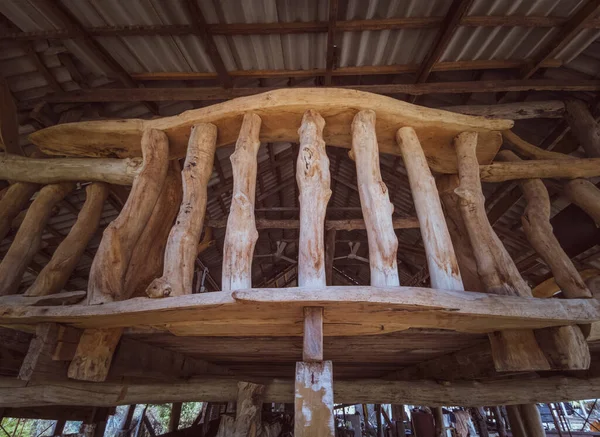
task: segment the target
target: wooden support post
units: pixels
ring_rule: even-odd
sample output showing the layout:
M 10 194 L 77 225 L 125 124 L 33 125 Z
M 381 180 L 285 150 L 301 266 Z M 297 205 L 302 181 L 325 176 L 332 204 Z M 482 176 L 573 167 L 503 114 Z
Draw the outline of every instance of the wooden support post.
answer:
M 521 415 L 519 405 L 507 405 L 506 409 L 511 432 L 514 437 L 528 437 Z
M 113 328 L 111 329 L 86 329 L 83 334 L 80 340 L 74 357 L 70 364 L 68 371 L 68 377 L 74 379 L 89 381 L 100 382 L 105 380 L 108 374 L 113 355 L 121 337 L 123 328 Z
M 506 429 L 500 408 L 499 406 L 493 406 L 492 410 L 496 424 L 497 432 L 499 437 L 507 437 Z
M 65 362 L 58 361 L 53 359 L 54 354 L 59 342 L 60 328 L 57 324 L 50 323 L 37 324 L 35 336 L 31 341 L 26 355 L 21 366 L 19 373 L 18 378 L 25 381 L 44 380 L 51 379 L 55 380 L 60 379 L 66 379 L 67 366 Z
M 32 195 L 36 192 L 39 187 L 37 184 L 25 183 L 13 183 L 7 190 L 0 200 L 0 242 L 4 239 L 10 230 L 12 222 L 28 203 Z
M 413 128 L 409 127 L 404 127 L 398 130 L 396 138 L 401 150 L 409 181 L 417 215 L 419 219 L 422 238 L 425 248 L 432 288 L 451 290 L 464 290 L 463 284 L 450 236 L 444 216 L 439 196 L 434 179 L 431 173 L 421 145 Z
M 527 437 L 547 437 L 542 423 L 540 414 L 536 404 L 522 404 L 518 406 L 520 413 L 520 417 L 526 432 Z
M 176 402 L 172 404 L 171 413 L 169 419 L 168 429 L 167 432 L 173 432 L 178 430 L 182 409 L 182 402 Z
M 171 160 L 162 189 L 147 223 L 134 248 L 126 274 L 124 288 L 127 296 L 135 297 L 146 296 L 145 291 L 152 281 L 162 275 L 165 250 L 170 231 L 175 221 L 182 197 L 181 167 L 178 160 Z
M 44 186 L 28 210 L 24 220 L 19 229 L 10 248 L 0 263 L 0 296 L 14 294 L 18 291 L 19 284 L 26 269 L 33 257 L 38 251 L 41 244 L 43 231 L 52 212 L 53 207 L 75 188 L 73 183 L 62 183 Z
M 247 113 L 244 117 L 235 150 L 231 157 L 233 176 L 233 191 L 230 211 L 228 219 L 223 250 L 223 263 L 221 289 L 225 291 L 252 288 L 252 261 L 255 244 L 258 238 L 258 233 L 256 228 L 254 211 L 257 169 L 257 153 L 260 146 L 259 136 L 260 132 L 261 120 L 257 114 Z
M 445 433 L 444 426 L 444 419 L 443 414 L 442 407 L 432 407 L 433 417 L 434 415 L 435 433 L 435 437 L 444 437 Z M 481 434 L 480 437 L 482 437 Z
M 168 139 L 164 132 L 152 128 L 144 131 L 141 143 L 144 157 L 144 162 L 142 170 L 134 180 L 130 194 L 120 214 L 105 230 L 99 247 L 91 267 L 88 286 L 88 303 L 97 304 L 128 299 L 125 288 L 125 277 L 135 246 L 151 215 L 162 188 L 168 170 Z
M 396 286 L 400 284 L 397 266 L 397 254 L 398 242 L 392 223 L 393 206 L 389 199 L 389 192 L 381 177 L 379 161 L 379 151 L 375 128 L 376 113 L 371 110 L 363 110 L 355 115 L 352 125 L 352 148 L 349 156 L 355 160 L 360 201 L 367 230 L 369 250 L 369 260 L 371 275 L 371 285 L 378 286 Z
M 300 228 L 298 266 L 298 287 L 322 287 L 326 285 L 324 234 L 324 226 L 326 207 L 331 194 L 330 185 L 329 162 L 325 150 L 325 144 L 322 137 L 325 122 L 318 113 L 310 110 L 305 112 L 299 132 L 300 146 L 296 172 L 300 199 Z M 295 436 L 302 437 L 334 437 L 332 366 L 331 361 L 323 361 L 323 307 L 306 307 L 304 311 L 304 328 L 303 361 L 296 364 L 295 394 Z
M 333 263 L 335 255 L 336 235 L 337 232 L 336 229 L 327 229 L 325 236 L 325 263 L 326 283 L 328 286 L 333 285 Z
M 86 200 L 80 212 L 74 225 L 55 251 L 51 259 L 24 294 L 26 296 L 44 296 L 57 293 L 64 288 L 89 242 L 97 230 L 108 193 L 108 186 L 103 183 L 91 183 L 86 189 Z
M 212 171 L 217 133 L 216 125 L 208 123 L 200 123 L 192 127 L 184 168 L 182 172 L 183 188 L 183 200 L 175 224 L 171 230 L 165 251 L 163 275 L 152 282 L 145 292 L 151 297 L 160 297 L 184 295 L 192 293 L 193 276 L 198 243 L 202 230 L 207 200 L 207 187 Z
M 398 404 L 392 404 L 392 419 L 395 424 L 395 437 L 405 437 L 405 433 L 406 433 L 405 429 L 404 418 L 405 416 L 404 405 Z
M 469 409 L 470 412 L 479 437 L 489 437 L 489 432 L 487 427 L 487 423 L 485 419 L 485 415 L 481 413 L 483 412 L 481 407 L 473 407 Z
M 586 103 L 580 100 L 567 100 L 565 103 L 566 112 L 565 117 L 570 127 L 572 132 L 582 146 L 589 157 L 600 157 L 600 126 L 590 112 Z

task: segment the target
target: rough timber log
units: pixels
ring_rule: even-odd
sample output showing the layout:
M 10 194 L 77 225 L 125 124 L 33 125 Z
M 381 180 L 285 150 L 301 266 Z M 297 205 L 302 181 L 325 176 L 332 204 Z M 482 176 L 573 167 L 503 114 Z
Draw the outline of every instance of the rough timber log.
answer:
M 271 219 L 255 218 L 256 229 L 300 229 L 300 220 L 290 219 Z M 338 220 L 325 220 L 325 230 L 330 231 L 367 229 L 363 219 L 342 219 Z M 415 217 L 394 217 L 392 221 L 394 229 L 408 229 L 419 228 L 419 220 Z M 227 221 L 223 219 L 212 219 L 207 221 L 206 226 L 216 228 L 225 228 L 227 225 Z
M 522 403 L 554 402 L 593 398 L 600 391 L 600 377 L 580 378 L 558 376 L 528 379 L 504 379 L 488 381 L 463 381 L 439 383 L 431 380 L 392 381 L 378 379 L 340 380 L 334 382 L 333 393 L 336 403 L 383 403 L 440 406 L 449 405 L 475 406 L 486 405 L 512 405 Z M 19 381 L 14 378 L 0 378 L 0 407 L 13 407 L 55 405 L 110 406 L 152 402 L 159 403 L 196 401 L 200 399 L 209 402 L 224 402 L 235 401 L 238 396 L 238 384 L 235 379 L 213 377 L 206 379 L 193 378 L 184 382 L 152 383 L 131 382 L 121 383 L 93 383 L 77 381 L 54 382 L 48 383 Z M 294 399 L 294 381 L 279 379 L 265 383 L 264 402 L 291 403 Z
M 202 229 L 207 200 L 207 186 L 212 170 L 217 132 L 216 126 L 209 124 L 202 123 L 194 126 L 191 132 L 187 154 L 182 174 L 183 186 L 183 198 L 176 221 L 170 232 L 165 251 L 163 274 L 160 278 L 155 279 L 147 288 L 146 293 L 152 297 L 178 296 L 191 293 L 197 248 Z
M 566 112 L 565 117 L 573 133 L 586 152 L 587 156 L 592 157 L 600 157 L 600 127 L 589 110 L 587 104 L 580 100 L 566 100 Z
M 449 232 L 445 221 L 439 196 L 434 179 L 430 171 L 419 141 L 414 130 L 409 127 L 404 127 L 398 130 L 397 138 L 406 168 L 416 211 L 420 222 L 420 228 L 426 252 L 429 273 L 432 287 L 450 290 L 464 290 L 463 284 L 457 262 Z
M 96 232 L 102 214 L 104 203 L 108 195 L 108 186 L 103 183 L 92 183 L 86 189 L 86 200 L 80 212 L 74 225 L 55 251 L 51 259 L 36 278 L 34 282 L 25 292 L 24 296 L 43 296 L 57 293 L 61 291 L 70 277 L 87 245 Z
M 131 185 L 135 177 L 141 170 L 143 162 L 140 158 L 115 159 L 107 158 L 98 159 L 78 158 L 36 159 L 13 155 L 0 156 L 0 179 L 41 184 L 48 184 L 71 181 L 89 181 L 104 182 L 117 185 Z
M 480 166 L 481 180 L 485 182 L 500 182 L 518 179 L 547 178 L 572 179 L 581 178 L 586 178 L 600 176 L 600 158 L 596 158 L 578 159 L 574 158 L 569 160 L 543 160 L 512 162 L 495 162 L 491 164 Z
M 76 350 L 75 355 L 70 364 L 68 370 L 68 377 L 74 379 L 89 381 L 101 382 L 105 380 L 108 374 L 114 353 L 122 334 L 122 328 L 114 328 L 110 329 L 86 329 L 82 335 Z
M 223 291 L 252 287 L 251 267 L 255 244 L 258 238 L 258 233 L 256 228 L 254 208 L 255 200 L 257 169 L 257 153 L 260 146 L 259 136 L 261 124 L 261 119 L 256 114 L 246 113 L 244 117 L 239 136 L 236 143 L 235 151 L 231 156 L 233 176 L 233 191 L 230 212 L 228 218 L 223 250 L 222 287 Z
M 352 135 L 350 128 L 352 120 L 358 111 L 376 108 L 378 121 L 376 132 L 381 152 L 399 154 L 395 141 L 395 135 L 399 126 L 412 126 L 422 140 L 422 146 L 433 170 L 439 172 L 452 173 L 456 171 L 455 154 L 452 145 L 452 138 L 462 131 L 471 130 L 480 132 L 477 153 L 481 164 L 491 162 L 501 144 L 501 131 L 512 128 L 513 122 L 506 120 L 491 120 L 415 106 L 392 98 L 353 90 L 337 89 L 282 89 L 258 95 L 236 99 L 208 107 L 184 112 L 176 116 L 150 120 L 108 120 L 57 125 L 34 133 L 29 138 L 45 152 L 66 155 L 134 157 L 140 155 L 140 140 L 144 129 L 153 128 L 163 130 L 169 138 L 171 159 L 185 156 L 191 126 L 199 122 L 215 124 L 219 132 L 218 146 L 232 144 L 236 141 L 242 121 L 238 114 L 255 112 L 263 121 L 260 133 L 260 142 L 290 141 L 298 142 L 297 130 L 306 108 L 312 108 L 325 119 L 324 141 L 329 145 L 350 148 Z
M 531 290 L 520 275 L 510 256 L 493 230 L 486 216 L 484 202 L 475 154 L 476 133 L 461 133 L 456 140 L 460 185 L 454 192 L 459 196 L 462 214 L 469 236 L 477 265 L 478 273 L 485 288 L 488 293 L 522 296 L 532 296 Z M 565 335 L 581 339 L 581 333 L 577 327 L 567 327 L 563 329 L 535 332 L 527 329 L 511 330 L 504 332 L 496 332 L 489 336 L 496 370 L 500 371 L 545 370 L 552 368 L 565 369 L 579 369 L 589 367 L 589 351 L 579 342 L 570 345 L 560 339 Z M 561 360 L 556 359 L 557 356 L 567 357 Z
M 63 183 L 44 186 L 31 205 L 8 251 L 0 263 L 0 296 L 16 293 L 23 274 L 33 257 L 39 249 L 41 244 L 43 231 L 52 212 L 53 207 L 75 188 L 73 183 Z
M 304 115 L 299 131 L 300 143 L 296 175 L 299 191 L 300 217 L 300 232 L 298 248 L 298 284 L 301 290 L 306 287 L 326 287 L 324 232 L 324 227 L 326 208 L 331 195 L 330 184 L 329 160 L 326 154 L 323 132 L 325 121 L 316 111 L 308 110 Z M 303 362 L 296 362 L 295 387 L 295 420 L 294 435 L 301 437 L 334 437 L 332 361 L 323 361 L 323 307 L 304 307 Z
M 453 112 L 489 118 L 510 119 L 512 120 L 538 118 L 562 118 L 565 111 L 565 103 L 561 101 L 542 101 L 540 102 L 524 102 L 490 105 L 470 105 L 443 107 L 442 109 Z
M 29 183 L 13 183 L 7 190 L 4 195 L 0 200 L 0 242 L 4 239 L 10 230 L 13 221 L 28 203 L 31 197 L 38 189 L 38 185 Z
M 144 153 L 144 166 L 134 181 L 129 197 L 119 215 L 105 230 L 99 247 L 91 267 L 88 286 L 88 300 L 90 304 L 98 304 L 126 299 L 130 297 L 125 289 L 125 277 L 135 246 L 151 215 L 162 188 L 167 173 L 168 165 L 167 157 L 169 147 L 167 137 L 161 131 L 149 129 L 145 132 L 141 142 Z
M 399 285 L 399 278 L 396 259 L 397 255 L 398 242 L 392 223 L 393 206 L 389 199 L 389 193 L 386 186 L 382 180 L 380 171 L 378 142 L 375 125 L 376 114 L 371 110 L 364 110 L 357 114 L 352 123 L 352 136 L 353 134 L 351 157 L 356 163 L 358 189 L 364 218 L 367 229 L 369 252 L 369 260 L 372 286 L 392 286 Z
M 134 248 L 125 277 L 125 291 L 128 296 L 145 296 L 146 289 L 153 280 L 162 275 L 165 249 L 170 231 L 175 221 L 182 198 L 181 168 L 178 160 L 171 160 L 169 164 L 167 175 L 158 198 L 147 223 Z
M 522 220 L 523 229 L 528 239 L 536 251 L 550 267 L 558 284 L 567 298 L 592 298 L 591 293 L 580 276 L 577 270 L 554 236 L 552 227 L 550 223 L 551 206 L 547 189 L 540 179 L 525 179 L 520 181 L 520 185 L 525 197 L 527 204 Z M 511 162 L 517 162 L 521 160 L 512 152 L 507 150 L 499 153 L 498 158 Z

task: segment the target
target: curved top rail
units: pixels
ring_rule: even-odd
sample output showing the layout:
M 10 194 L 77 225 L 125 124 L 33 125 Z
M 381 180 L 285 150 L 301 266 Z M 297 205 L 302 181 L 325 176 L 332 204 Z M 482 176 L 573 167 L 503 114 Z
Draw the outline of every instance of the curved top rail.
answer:
M 469 130 L 480 132 L 477 153 L 480 164 L 490 163 L 502 143 L 500 132 L 514 126 L 511 120 L 493 120 L 422 107 L 377 94 L 346 89 L 332 88 L 295 88 L 277 90 L 247 97 L 243 97 L 207 107 L 184 112 L 179 115 L 149 120 L 134 119 L 91 121 L 63 124 L 40 130 L 30 135 L 30 140 L 46 153 L 74 156 L 111 157 L 130 157 L 141 156 L 141 138 L 144 128 L 154 128 L 162 130 L 168 135 L 170 146 L 170 156 L 179 158 L 185 156 L 191 126 L 199 122 L 210 122 L 218 127 L 218 147 L 236 142 L 244 113 L 251 111 L 259 115 L 262 120 L 260 135 L 261 142 L 298 141 L 298 129 L 304 112 L 308 109 L 317 110 L 325 120 L 324 138 L 327 145 L 351 148 L 351 124 L 354 116 L 359 110 L 373 109 L 377 116 L 376 131 L 381 152 L 399 155 L 400 151 L 395 140 L 396 131 L 402 126 L 411 126 L 417 132 L 430 166 L 435 171 L 446 173 L 456 173 L 456 155 L 451 141 L 458 133 Z

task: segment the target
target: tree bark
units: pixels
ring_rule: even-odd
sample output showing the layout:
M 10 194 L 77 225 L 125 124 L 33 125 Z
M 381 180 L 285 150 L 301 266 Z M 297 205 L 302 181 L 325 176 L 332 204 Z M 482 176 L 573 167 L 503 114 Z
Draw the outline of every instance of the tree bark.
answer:
M 397 131 L 397 140 L 401 150 L 408 177 L 416 211 L 420 224 L 420 229 L 425 248 L 429 273 L 432 287 L 441 289 L 463 291 L 464 288 L 452 242 L 444 217 L 439 196 L 434 179 L 431 173 L 421 146 L 414 129 L 410 127 L 403 127 Z
M 395 286 L 400 285 L 396 258 L 397 254 L 398 242 L 392 223 L 393 206 L 389 199 L 389 192 L 381 177 L 379 161 L 379 152 L 375 128 L 375 112 L 371 110 L 364 110 L 355 115 L 352 125 L 352 149 L 349 156 L 356 161 L 358 189 L 363 215 L 367 230 L 369 250 L 369 260 L 372 286 Z
M 201 123 L 193 126 L 189 141 L 187 155 L 182 173 L 183 187 L 183 199 L 175 224 L 170 232 L 165 251 L 163 274 L 160 278 L 155 279 L 147 288 L 146 293 L 151 297 L 161 297 L 191 294 L 195 262 L 198 244 L 202 230 L 207 200 L 207 185 L 211 175 L 216 144 L 217 130 L 213 124 Z
M 68 281 L 89 242 L 96 232 L 100 221 L 105 201 L 108 194 L 108 186 L 103 183 L 92 183 L 86 189 L 86 200 L 80 212 L 74 225 L 55 251 L 51 259 L 24 294 L 26 296 L 44 296 L 60 292 Z
M 0 263 L 0 296 L 14 294 L 18 291 L 19 284 L 26 269 L 33 257 L 39 250 L 42 239 L 43 231 L 52 212 L 53 207 L 75 188 L 73 183 L 63 183 L 44 186 L 31 205 L 8 251 Z
M 18 182 L 11 185 L 0 200 L 0 242 L 4 239 L 10 230 L 13 221 L 28 203 L 32 195 L 38 190 L 39 186 L 36 184 Z
M 152 129 L 145 131 L 142 140 L 142 149 L 144 153 L 144 164 L 142 170 L 135 179 L 129 196 L 119 215 L 105 230 L 99 247 L 91 267 L 88 286 L 88 303 L 97 304 L 122 300 L 129 298 L 125 285 L 125 276 L 137 242 L 147 224 L 163 186 L 168 167 L 168 139 L 164 132 Z
M 113 159 L 109 158 L 70 158 L 40 159 L 30 158 L 14 155 L 0 156 L 0 179 L 29 183 L 48 184 L 63 182 L 91 181 L 96 182 L 104 182 L 117 185 L 131 185 L 134 179 L 141 170 L 143 162 L 140 158 Z
M 580 100 L 569 100 L 565 101 L 566 111 L 565 117 L 573 133 L 580 143 L 589 157 L 600 157 L 600 126 L 596 121 L 589 110 L 587 104 Z
M 230 212 L 228 218 L 223 250 L 222 282 L 221 287 L 223 291 L 252 288 L 252 262 L 253 254 L 258 235 L 256 227 L 254 210 L 256 186 L 257 166 L 257 153 L 260 146 L 259 136 L 260 132 L 261 120 L 259 116 L 253 113 L 246 113 L 244 118 L 234 152 L 231 157 L 233 176 L 233 191 Z

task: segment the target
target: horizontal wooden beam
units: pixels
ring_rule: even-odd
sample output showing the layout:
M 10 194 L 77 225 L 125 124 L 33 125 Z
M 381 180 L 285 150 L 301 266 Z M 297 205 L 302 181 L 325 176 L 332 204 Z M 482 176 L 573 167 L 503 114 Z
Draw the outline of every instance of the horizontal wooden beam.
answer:
M 42 159 L 28 158 L 16 155 L 2 155 L 0 159 L 0 180 L 7 180 L 19 182 L 26 182 L 44 184 L 51 184 L 68 181 L 83 181 L 104 182 L 116 185 L 131 185 L 136 175 L 141 171 L 143 161 L 139 158 L 116 159 L 110 158 L 70 158 Z
M 295 220 L 283 219 L 275 220 L 256 218 L 256 229 L 300 229 L 300 220 Z M 330 230 L 353 230 L 366 229 L 364 219 L 346 219 L 344 220 L 325 220 L 325 229 Z M 416 217 L 393 218 L 394 229 L 402 229 L 419 228 L 419 223 Z M 219 220 L 208 220 L 206 226 L 217 228 L 225 228 L 227 225 L 227 219 L 221 219 Z
M 213 35 L 291 34 L 296 33 L 326 33 L 328 28 L 328 21 L 314 21 L 310 22 L 243 23 L 232 23 L 206 24 L 207 31 Z M 351 32 L 357 31 L 432 28 L 436 28 L 441 25 L 444 17 L 403 17 L 382 19 L 337 21 L 336 26 L 338 30 Z M 546 16 L 524 16 L 513 15 L 509 16 L 466 16 L 461 22 L 461 26 L 476 27 L 558 27 L 566 23 L 567 18 Z M 129 26 L 107 26 L 86 28 L 86 33 L 94 37 L 113 36 L 121 37 L 150 35 L 154 36 L 167 35 L 185 35 L 194 33 L 195 29 L 189 25 L 133 25 Z M 69 28 L 27 32 L 16 32 L 9 29 L 0 32 L 0 40 L 19 41 L 32 41 L 46 39 L 61 39 L 78 38 L 83 34 L 77 29 Z M 600 20 L 595 19 L 585 23 L 585 28 L 600 28 Z
M 565 104 L 561 101 L 537 101 L 535 102 L 521 102 L 504 104 L 486 105 L 469 105 L 444 107 L 440 109 L 448 111 L 490 118 L 510 119 L 515 120 L 520 119 L 543 118 L 563 118 L 565 111 Z
M 0 305 L 0 325 L 24 325 L 48 322 L 68 324 L 81 328 L 110 328 L 144 326 L 159 326 L 181 335 L 257 336 L 264 335 L 282 336 L 302 334 L 303 306 L 324 306 L 324 331 L 326 336 L 342 335 L 381 334 L 411 328 L 432 328 L 484 333 L 513 328 L 534 328 L 589 323 L 600 320 L 600 302 L 593 299 L 572 299 L 566 300 L 529 298 L 469 292 L 457 292 L 426 288 L 406 287 L 333 286 L 324 288 L 303 288 L 301 293 L 298 288 L 256 289 L 245 291 L 203 293 L 158 299 L 138 298 L 92 306 L 28 307 L 16 305 Z
M 68 405 L 67 407 L 60 405 L 49 405 L 47 406 L 35 406 L 11 407 L 5 407 L 2 412 L 3 417 L 31 419 L 54 420 L 80 421 L 89 422 L 93 417 L 95 407 L 91 406 L 75 405 Z
M 526 66 L 526 62 L 519 60 L 475 60 L 471 61 L 449 61 L 436 63 L 432 68 L 433 72 L 446 71 L 478 70 L 497 69 L 520 69 Z M 391 65 L 338 67 L 332 70 L 332 76 L 363 76 L 396 74 L 417 72 L 420 64 L 393 64 Z M 234 78 L 269 78 L 310 77 L 325 75 L 326 69 L 320 68 L 318 69 L 290 70 L 281 69 L 267 70 L 241 70 L 229 71 L 229 75 Z M 219 78 L 216 73 L 208 72 L 143 72 L 139 73 L 132 73 L 132 77 L 137 80 L 148 81 L 176 81 L 211 80 Z M 562 66 L 562 60 L 552 59 L 543 62 L 544 68 L 556 68 Z
M 529 79 L 527 80 L 495 80 L 459 82 L 435 82 L 412 84 L 360 85 L 337 88 L 345 88 L 381 94 L 408 94 L 415 95 L 457 93 L 473 93 L 523 91 L 600 91 L 600 80 L 574 80 L 570 81 L 549 79 Z M 44 102 L 53 103 L 123 102 L 156 101 L 200 101 L 223 100 L 252 95 L 275 90 L 279 88 L 239 88 L 225 89 L 217 87 L 204 87 L 200 88 L 183 87 L 179 88 L 153 88 L 119 89 L 101 88 L 85 89 L 62 93 L 51 94 L 44 97 Z M 30 107 L 33 101 L 25 103 Z M 23 101 L 19 107 L 23 108 Z
M 440 406 L 445 405 L 470 406 L 553 402 L 592 398 L 600 391 L 600 377 L 581 378 L 565 377 L 548 377 L 528 379 L 503 379 L 491 381 L 461 381 L 440 383 L 430 380 L 390 381 L 378 379 L 346 380 L 334 380 L 333 385 L 335 402 L 351 404 L 384 403 Z M 237 400 L 238 381 L 234 379 L 215 378 L 205 379 L 192 379 L 179 383 L 175 382 L 150 384 L 137 382 L 117 383 L 95 383 L 72 381 L 45 383 L 32 382 L 27 385 L 14 379 L 2 378 L 0 382 L 0 407 L 20 407 L 56 405 L 108 406 L 145 403 L 162 403 L 195 401 L 212 402 L 228 402 Z M 270 381 L 255 381 L 265 385 L 264 402 L 291 403 L 294 399 L 294 381 L 279 379 Z
M 562 178 L 566 179 L 587 178 L 600 176 L 600 158 L 588 158 L 586 159 L 572 159 L 566 160 L 562 159 L 552 160 L 535 160 L 511 162 L 497 162 L 487 165 L 480 165 L 480 171 L 481 180 L 487 182 L 500 182 L 519 179 L 546 178 Z

